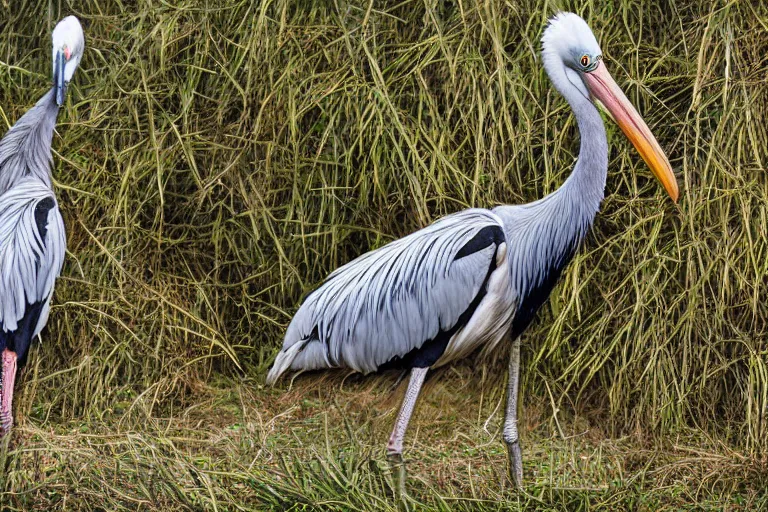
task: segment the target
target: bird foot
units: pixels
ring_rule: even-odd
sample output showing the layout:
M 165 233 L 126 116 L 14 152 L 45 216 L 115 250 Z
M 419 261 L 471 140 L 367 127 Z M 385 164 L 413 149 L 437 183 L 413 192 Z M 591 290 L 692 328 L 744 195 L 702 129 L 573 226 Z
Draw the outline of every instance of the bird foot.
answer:
M 522 461 L 521 449 L 520 447 L 519 440 L 512 442 L 507 442 L 507 447 L 509 459 L 509 468 L 510 478 L 515 488 L 522 489 L 523 480 Z
M 393 489 L 395 497 L 400 503 L 401 507 L 404 506 L 407 508 L 407 494 L 405 486 L 407 478 L 407 471 L 401 452 L 390 452 L 388 449 L 387 459 L 393 479 L 394 487 Z

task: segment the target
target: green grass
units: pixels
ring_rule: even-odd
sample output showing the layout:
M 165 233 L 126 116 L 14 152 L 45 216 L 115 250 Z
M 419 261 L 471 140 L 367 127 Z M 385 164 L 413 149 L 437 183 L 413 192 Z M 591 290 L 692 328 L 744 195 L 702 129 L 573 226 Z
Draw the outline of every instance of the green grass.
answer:
M 302 376 L 276 390 L 262 388 L 264 377 L 299 300 L 338 265 L 456 210 L 530 201 L 556 189 L 568 174 L 578 151 L 575 123 L 565 102 L 552 90 L 537 60 L 544 21 L 559 8 L 576 10 L 588 20 L 603 48 L 608 67 L 666 149 L 681 184 L 680 204 L 672 205 L 617 127 L 608 125 L 611 152 L 606 201 L 588 241 L 524 339 L 522 429 L 526 486 L 519 494 L 510 489 L 500 434 L 505 354 L 440 370 L 429 380 L 405 443 L 414 508 L 446 510 L 757 510 L 768 507 L 768 146 L 768 7 L 752 2 L 618 0 L 586 3 L 483 0 L 375 2 L 119 1 L 47 2 L 28 0 L 14 3 L 0 23 L 0 125 L 9 126 L 43 94 L 50 81 L 50 31 L 60 17 L 75 12 L 85 25 L 87 49 L 59 119 L 54 178 L 68 233 L 68 252 L 48 325 L 16 389 L 16 430 L 0 456 L 0 508 L 95 510 L 395 510 L 383 447 L 402 394 L 393 373 L 364 379 L 338 373 Z

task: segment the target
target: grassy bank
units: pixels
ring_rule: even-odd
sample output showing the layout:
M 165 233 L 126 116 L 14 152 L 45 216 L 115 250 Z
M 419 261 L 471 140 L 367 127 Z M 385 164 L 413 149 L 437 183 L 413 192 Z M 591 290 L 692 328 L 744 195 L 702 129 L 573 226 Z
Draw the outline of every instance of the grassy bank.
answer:
M 435 372 L 414 418 L 407 447 L 414 501 L 441 509 L 627 510 L 669 508 L 754 510 L 768 506 L 768 211 L 768 130 L 768 8 L 752 2 L 638 1 L 559 3 L 489 1 L 319 2 L 60 2 L 24 0 L 0 20 L 0 123 L 5 130 L 50 86 L 50 32 L 59 18 L 73 12 L 83 21 L 88 47 L 59 119 L 54 178 L 68 233 L 68 255 L 42 344 L 34 349 L 15 398 L 18 428 L 2 455 L 1 506 L 8 508 L 254 510 L 315 503 L 337 510 L 387 510 L 393 506 L 383 447 L 403 389 L 392 390 L 396 373 L 365 379 L 338 374 L 301 377 L 277 390 L 263 389 L 264 376 L 299 300 L 340 264 L 458 209 L 530 201 L 554 190 L 566 179 L 578 150 L 575 123 L 564 101 L 551 88 L 538 62 L 539 39 L 547 18 L 558 8 L 576 10 L 587 18 L 603 48 L 607 65 L 667 151 L 682 188 L 678 207 L 667 200 L 641 160 L 614 125 L 608 126 L 611 149 L 606 201 L 588 241 L 523 341 L 523 408 L 526 493 L 510 491 L 500 433 L 504 355 Z

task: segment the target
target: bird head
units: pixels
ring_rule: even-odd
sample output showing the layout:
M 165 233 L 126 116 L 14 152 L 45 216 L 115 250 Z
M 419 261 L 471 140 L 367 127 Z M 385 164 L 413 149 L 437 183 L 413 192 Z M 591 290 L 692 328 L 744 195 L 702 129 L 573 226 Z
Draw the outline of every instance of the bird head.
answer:
M 559 13 L 551 19 L 542 38 L 542 57 L 545 68 L 559 90 L 570 85 L 586 98 L 608 113 L 635 147 L 651 170 L 673 200 L 677 201 L 679 193 L 678 186 L 667 157 L 645 122 L 610 75 L 603 60 L 602 51 L 593 33 L 585 21 L 574 13 Z
M 66 88 L 79 64 L 85 45 L 83 30 L 76 16 L 68 16 L 60 21 L 56 26 L 52 34 L 53 47 L 52 51 L 53 57 L 53 77 L 56 90 L 56 101 L 59 106 L 63 104 L 66 93 Z

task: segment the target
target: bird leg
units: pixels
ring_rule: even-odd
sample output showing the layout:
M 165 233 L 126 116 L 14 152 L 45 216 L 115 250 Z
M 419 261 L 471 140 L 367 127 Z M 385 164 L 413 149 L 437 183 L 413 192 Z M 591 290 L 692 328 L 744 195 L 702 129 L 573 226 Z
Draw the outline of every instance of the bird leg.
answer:
M 520 338 L 518 337 L 512 342 L 509 365 L 508 394 L 507 398 L 506 413 L 503 432 L 503 437 L 508 449 L 510 475 L 515 487 L 522 488 L 522 458 L 519 440 L 517 413 L 517 409 L 519 390 L 520 348 Z
M 13 423 L 12 408 L 12 402 L 17 363 L 17 356 L 15 352 L 11 351 L 6 348 L 2 353 L 2 395 L 0 398 L 0 437 L 9 433 Z
M 405 433 L 418 396 L 426 375 L 428 368 L 413 368 L 411 371 L 411 377 L 393 430 L 387 446 L 387 455 L 402 455 L 403 442 Z
M 426 375 L 428 368 L 412 368 L 408 387 L 387 446 L 387 456 L 394 473 L 397 473 L 395 484 L 395 491 L 398 496 L 402 498 L 404 494 L 406 475 L 405 465 L 402 459 L 402 451 L 404 438 L 407 427 L 417 399 Z

